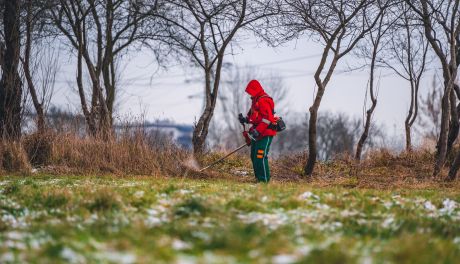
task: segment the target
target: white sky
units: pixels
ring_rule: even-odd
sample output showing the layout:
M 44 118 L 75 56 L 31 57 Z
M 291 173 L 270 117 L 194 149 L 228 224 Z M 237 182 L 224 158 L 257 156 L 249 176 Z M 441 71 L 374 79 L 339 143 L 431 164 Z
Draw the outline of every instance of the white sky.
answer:
M 158 69 L 152 52 L 143 50 L 121 61 L 122 75 L 121 90 L 118 95 L 116 117 L 126 118 L 143 116 L 146 120 L 169 119 L 182 124 L 192 124 L 201 115 L 202 99 L 197 96 L 203 92 L 202 84 L 196 80 L 202 76 L 201 71 L 183 66 L 170 66 L 168 70 Z M 293 41 L 277 48 L 272 48 L 262 44 L 258 45 L 256 40 L 251 39 L 241 44 L 241 48 L 234 51 L 235 55 L 228 55 L 225 59 L 227 63 L 233 63 L 239 66 L 256 65 L 262 70 L 275 71 L 284 78 L 288 91 L 288 109 L 276 109 L 281 116 L 294 112 L 306 113 L 312 102 L 315 84 L 313 74 L 319 62 L 322 47 L 307 40 Z M 327 88 L 319 111 L 345 112 L 351 116 L 362 117 L 363 103 L 368 78 L 367 69 L 360 72 L 343 72 L 347 67 L 347 63 L 358 63 L 357 59 L 348 56 L 345 60 L 339 63 L 336 72 Z M 409 87 L 406 81 L 388 71 L 382 71 L 377 110 L 375 112 L 374 120 L 385 125 L 389 133 L 397 133 L 403 137 L 404 121 L 409 105 Z M 69 88 L 75 84 L 74 70 L 69 58 L 61 68 L 58 79 L 58 87 L 53 104 L 68 106 L 72 109 L 79 109 L 79 100 L 76 94 L 76 89 Z M 432 83 L 433 70 L 425 75 L 425 80 L 421 88 L 421 94 L 425 94 Z M 194 82 L 185 82 L 193 78 Z M 265 85 L 262 78 L 260 82 Z

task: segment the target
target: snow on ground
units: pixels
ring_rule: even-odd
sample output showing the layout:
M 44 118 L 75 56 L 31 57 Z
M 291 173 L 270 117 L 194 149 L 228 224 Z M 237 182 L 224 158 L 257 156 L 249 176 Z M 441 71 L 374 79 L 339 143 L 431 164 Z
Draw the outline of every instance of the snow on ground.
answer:
M 312 252 L 334 250 L 343 241 L 352 240 L 349 254 L 364 263 L 371 263 L 387 242 L 381 242 L 380 237 L 398 238 L 398 231 L 412 232 L 416 235 L 436 236 L 437 232 L 451 233 L 457 231 L 460 224 L 460 205 L 456 197 L 411 195 L 388 193 L 363 194 L 358 191 L 336 190 L 314 190 L 286 192 L 282 190 L 273 191 L 266 187 L 248 185 L 235 187 L 196 182 L 154 185 L 158 183 L 144 181 L 84 179 L 69 180 L 64 178 L 36 180 L 32 185 L 29 181 L 13 179 L 0 179 L 0 263 L 28 260 L 33 253 L 48 252 L 53 257 L 69 263 L 83 263 L 89 260 L 112 263 L 135 263 L 151 254 L 158 254 L 149 250 L 149 246 L 155 247 L 159 255 L 166 258 L 172 257 L 178 263 L 193 263 L 238 262 L 242 259 L 257 260 L 274 263 L 293 263 L 316 255 Z M 271 235 L 287 241 L 279 252 L 273 247 L 249 249 L 238 240 L 258 244 L 257 236 L 266 237 Z M 40 194 L 40 188 L 50 189 L 69 190 L 67 200 L 45 200 L 47 193 Z M 373 238 L 364 245 L 348 234 L 353 233 Z M 442 243 L 453 243 L 460 253 L 460 238 L 457 234 Z M 231 252 L 223 256 L 219 252 L 224 251 L 233 252 L 231 247 L 241 247 L 242 256 L 233 256 Z M 408 228 L 415 223 L 421 225 L 415 230 Z M 245 237 L 249 229 L 255 237 Z M 108 196 L 99 196 L 102 192 L 97 190 L 104 190 Z M 214 252 L 213 247 L 223 247 Z M 137 240 L 145 240 L 145 246 Z M 11 187 L 13 183 L 20 187 Z M 156 238 L 150 241 L 150 235 Z

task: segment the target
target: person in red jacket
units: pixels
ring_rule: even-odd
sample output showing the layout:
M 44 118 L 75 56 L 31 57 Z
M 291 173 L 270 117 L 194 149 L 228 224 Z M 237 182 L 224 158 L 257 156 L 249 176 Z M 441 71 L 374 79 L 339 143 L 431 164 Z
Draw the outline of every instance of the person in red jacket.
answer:
M 271 143 L 277 132 L 275 127 L 276 121 L 274 114 L 274 101 L 264 90 L 261 85 L 257 80 L 251 80 L 248 84 L 245 91 L 251 96 L 252 101 L 251 108 L 247 114 L 246 117 L 239 113 L 239 121 L 243 124 L 247 123 L 252 125 L 248 132 L 243 132 L 243 135 L 248 143 L 251 147 L 251 158 L 253 165 L 255 177 L 260 182 L 264 182 L 268 183 L 270 179 L 270 171 L 268 161 L 268 155 Z

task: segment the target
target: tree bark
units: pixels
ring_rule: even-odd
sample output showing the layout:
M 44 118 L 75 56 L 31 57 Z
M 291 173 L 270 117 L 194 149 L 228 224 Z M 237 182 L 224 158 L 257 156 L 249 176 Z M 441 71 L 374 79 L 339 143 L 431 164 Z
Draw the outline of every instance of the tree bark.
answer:
M 209 123 L 212 118 L 215 106 L 212 103 L 211 83 L 211 75 L 210 70 L 205 70 L 205 88 L 206 100 L 203 113 L 198 121 L 195 126 L 193 133 L 192 139 L 194 154 L 199 156 L 203 154 L 205 147 L 205 141 L 208 133 Z
M 412 121 L 414 118 L 414 112 L 416 96 L 414 81 L 412 77 L 412 73 L 410 73 L 411 77 L 410 75 L 409 81 L 411 86 L 411 100 L 409 110 L 405 120 L 405 124 L 406 142 L 406 151 L 411 153 L 412 149 L 411 128 L 413 122 Z
M 361 160 L 362 152 L 365 142 L 368 137 L 372 120 L 372 116 L 377 104 L 377 99 L 374 93 L 374 82 L 375 64 L 377 56 L 379 44 L 381 36 L 381 31 L 382 21 L 381 19 L 378 32 L 377 41 L 374 45 L 372 53 L 371 63 L 370 68 L 369 91 L 370 96 L 372 104 L 370 108 L 366 111 L 366 119 L 365 123 L 364 130 L 358 142 L 355 156 L 355 160 L 359 161 Z
M 45 117 L 43 106 L 42 102 L 39 101 L 35 86 L 33 81 L 32 74 L 30 70 L 30 62 L 32 43 L 32 34 L 34 27 L 32 8 L 33 0 L 28 0 L 27 5 L 26 26 L 26 30 L 25 51 L 23 65 L 24 73 L 27 83 L 32 100 L 34 107 L 36 111 L 37 117 L 36 124 L 37 122 L 37 131 L 39 134 L 43 134 L 46 128 Z
M 447 79 L 450 77 L 445 77 L 446 80 L 445 85 L 444 94 L 442 98 L 441 119 L 440 133 L 436 148 L 437 148 L 435 163 L 433 175 L 436 176 L 440 173 L 442 168 L 444 165 L 447 152 L 447 145 L 449 124 L 450 112 L 450 100 L 452 80 Z
M 4 32 L 6 47 L 4 56 L 3 74 L 0 83 L 0 132 L 2 136 L 8 139 L 19 139 L 21 135 L 21 109 L 22 87 L 18 69 L 20 58 L 20 30 L 19 26 L 20 20 L 20 5 L 19 1 L 11 0 L 4 0 L 4 16 L 3 16 Z
M 327 85 L 331 78 L 340 57 L 339 52 L 340 44 L 340 40 L 334 52 L 334 55 L 326 75 L 322 81 L 321 74 L 324 68 L 330 51 L 333 44 L 334 38 L 325 46 L 323 53 L 320 63 L 315 73 L 315 80 L 318 90 L 313 103 L 309 110 L 310 114 L 309 125 L 309 133 L 308 146 L 309 150 L 307 162 L 304 168 L 304 174 L 311 177 L 313 173 L 317 158 L 317 126 L 318 110 Z
M 457 138 L 459 131 L 460 125 L 459 121 L 459 117 L 457 109 L 457 100 L 456 95 L 454 90 L 451 90 L 450 97 L 450 114 L 451 114 L 449 130 L 448 134 L 447 147 L 447 154 L 445 154 L 449 157 L 453 154 L 452 152 L 453 146 Z
M 406 150 L 408 152 L 412 151 L 412 142 L 411 131 L 412 127 L 415 122 L 418 115 L 418 111 L 419 106 L 418 99 L 419 92 L 420 82 L 421 77 L 424 70 L 422 70 L 413 83 L 414 89 L 412 96 L 411 105 L 412 105 L 408 117 L 410 116 L 410 118 L 406 119 Z

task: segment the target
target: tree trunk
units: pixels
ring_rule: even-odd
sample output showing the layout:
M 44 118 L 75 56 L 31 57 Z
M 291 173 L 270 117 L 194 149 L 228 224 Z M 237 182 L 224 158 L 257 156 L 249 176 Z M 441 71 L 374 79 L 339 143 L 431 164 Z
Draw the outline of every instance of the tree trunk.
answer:
M 325 91 L 325 88 L 322 83 L 317 81 L 318 91 L 313 104 L 309 110 L 310 114 L 309 125 L 309 148 L 308 159 L 306 164 L 304 168 L 304 173 L 309 176 L 312 176 L 314 168 L 317 158 L 317 124 L 318 110 L 323 96 Z
M 208 133 L 209 123 L 212 117 L 214 109 L 211 98 L 212 95 L 211 90 L 211 71 L 208 67 L 205 71 L 205 101 L 204 110 L 198 121 L 195 125 L 192 138 L 193 150 L 195 155 L 199 156 L 203 154 L 205 146 L 205 141 Z
M 378 46 L 378 42 L 373 48 L 371 63 L 370 70 L 369 91 L 372 104 L 370 108 L 366 111 L 366 119 L 365 123 L 364 130 L 358 142 L 356 150 L 355 158 L 358 162 L 361 160 L 362 152 L 365 142 L 368 137 L 370 129 L 371 124 L 372 116 L 377 104 L 377 99 L 374 94 L 374 81 L 375 63 L 377 56 Z M 380 41 L 380 36 L 379 36 L 377 41 Z M 380 30 L 379 33 L 380 35 Z
M 445 87 L 444 94 L 442 99 L 441 118 L 440 134 L 436 148 L 437 148 L 435 164 L 434 169 L 433 176 L 438 176 L 441 170 L 444 165 L 447 152 L 447 144 L 449 124 L 450 112 L 450 97 L 451 89 L 453 81 L 451 80 L 449 76 L 445 77 L 445 83 Z
M 83 44 L 80 36 L 77 37 L 79 38 L 78 45 L 79 45 L 77 53 L 77 73 L 76 77 L 78 90 L 83 113 L 86 121 L 87 129 L 88 133 L 92 136 L 96 136 L 97 131 L 94 114 L 93 113 L 93 109 L 89 110 L 88 107 L 85 93 L 83 85 L 83 65 L 82 67 L 83 61 Z
M 317 124 L 318 110 L 327 85 L 331 78 L 338 61 L 340 57 L 339 54 L 339 45 L 335 51 L 331 63 L 323 80 L 321 80 L 321 74 L 323 70 L 327 60 L 329 52 L 334 41 L 329 41 L 323 51 L 322 57 L 319 65 L 316 71 L 314 76 L 315 80 L 318 90 L 313 103 L 309 110 L 310 114 L 309 127 L 309 136 L 308 143 L 309 150 L 307 162 L 304 168 L 304 174 L 311 177 L 313 173 L 317 158 Z
M 114 62 L 115 60 L 113 51 L 114 47 L 112 31 L 113 31 L 114 10 L 113 1 L 108 0 L 106 8 L 106 30 L 105 28 L 106 35 L 105 37 L 106 45 L 101 67 L 104 83 L 104 87 L 106 91 L 106 103 L 108 112 L 106 117 L 107 119 L 107 125 L 111 128 L 113 124 L 113 110 L 115 99 L 115 88 L 116 90 L 115 81 L 115 67 Z
M 45 131 L 46 126 L 45 121 L 45 116 L 43 107 L 43 103 L 39 101 L 35 85 L 34 86 L 32 75 L 30 69 L 30 62 L 32 43 L 33 21 L 32 4 L 32 0 L 29 0 L 27 4 L 26 27 L 26 34 L 25 51 L 23 65 L 24 73 L 27 83 L 32 100 L 34 107 L 36 111 L 37 117 L 36 124 L 37 122 L 37 132 L 42 135 Z
M 456 157 L 453 163 L 450 168 L 448 176 L 446 180 L 448 181 L 452 181 L 456 179 L 457 173 L 460 167 L 460 152 L 458 152 Z
M 449 130 L 448 136 L 447 147 L 447 154 L 446 154 L 449 158 L 452 154 L 453 156 L 452 149 L 454 144 L 457 138 L 459 131 L 460 126 L 459 122 L 459 118 L 457 110 L 457 104 L 456 95 L 454 90 L 451 90 L 450 97 L 450 107 L 451 111 L 450 114 L 451 114 Z
M 0 130 L 1 136 L 11 139 L 19 139 L 21 135 L 21 109 L 22 87 L 18 69 L 20 57 L 20 31 L 19 27 L 20 17 L 20 5 L 19 1 L 9 0 L 4 0 L 4 15 L 3 19 L 4 29 L 4 34 L 6 45 L 4 57 L 4 63 L 3 67 L 4 71 L 0 83 Z
M 313 172 L 317 157 L 317 125 L 316 127 L 317 121 L 317 116 L 318 108 L 314 106 L 312 106 L 309 110 L 310 114 L 309 123 L 309 132 L 308 137 L 309 135 L 308 145 L 309 149 L 308 158 L 306 165 L 304 168 L 304 173 L 309 176 L 311 176 Z
M 416 98 L 414 81 L 412 77 L 412 72 L 410 72 L 411 76 L 409 80 L 411 87 L 411 100 L 409 110 L 405 120 L 405 124 L 406 142 L 406 151 L 411 153 L 412 149 L 411 130 L 412 122 L 414 114 L 415 102 Z
M 358 162 L 359 161 L 361 160 L 362 152 L 365 142 L 367 139 L 369 134 L 372 116 L 373 113 L 376 107 L 377 101 L 375 101 L 377 100 L 373 101 L 371 108 L 366 112 L 366 119 L 365 123 L 364 130 L 358 142 L 356 150 L 355 158 Z
M 407 141 L 408 145 L 406 145 L 406 150 L 408 151 L 412 151 L 411 131 L 412 126 L 415 122 L 418 115 L 418 107 L 419 109 L 418 97 L 420 84 L 420 80 L 422 75 L 420 74 L 416 79 L 414 82 L 414 93 L 412 98 L 413 102 L 412 112 L 413 110 L 413 112 L 410 120 L 408 124 L 408 128 L 406 128 L 406 130 L 409 134 L 407 135 L 409 140 Z

